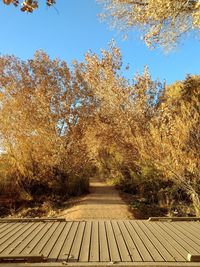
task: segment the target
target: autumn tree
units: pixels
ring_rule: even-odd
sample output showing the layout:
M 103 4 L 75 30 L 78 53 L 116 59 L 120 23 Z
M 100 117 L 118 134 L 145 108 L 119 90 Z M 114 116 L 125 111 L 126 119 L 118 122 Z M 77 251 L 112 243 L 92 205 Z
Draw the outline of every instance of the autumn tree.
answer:
M 10 171 L 14 173 L 14 183 L 20 187 L 28 185 L 37 181 L 46 184 L 52 188 L 52 185 L 61 183 L 59 180 L 65 177 L 63 186 L 60 184 L 61 188 L 71 180 L 76 179 L 73 183 L 77 184 L 78 180 L 84 178 L 84 170 L 83 165 L 87 166 L 88 158 L 86 148 L 82 141 L 80 129 L 85 126 L 81 117 L 84 113 L 83 110 L 84 95 L 78 87 L 73 74 L 69 69 L 66 63 L 56 59 L 52 61 L 44 52 L 38 51 L 32 60 L 22 61 L 14 57 L 4 56 L 0 57 L 0 67 L 2 75 L 0 79 L 1 97 L 0 133 L 2 146 L 11 165 Z M 78 106 L 77 102 L 79 98 L 81 99 Z
M 199 76 L 188 76 L 184 82 L 177 82 L 169 86 L 153 80 L 146 66 L 143 73 L 134 75 L 132 80 L 127 80 L 123 75 L 123 64 L 120 49 L 112 42 L 108 50 L 102 50 L 100 55 L 90 52 L 85 54 L 85 59 L 81 62 L 74 61 L 70 69 L 64 60 L 52 59 L 45 53 L 41 51 L 36 52 L 32 59 L 24 61 L 12 56 L 0 56 L 0 138 L 1 150 L 5 153 L 0 158 L 0 167 L 3 163 L 6 168 L 0 169 L 1 181 L 3 173 L 6 179 L 11 180 L 15 188 L 33 191 L 35 184 L 42 183 L 48 188 L 69 194 L 75 194 L 83 192 L 88 186 L 88 178 L 96 174 L 101 175 L 105 178 L 110 178 L 116 183 L 120 184 L 129 191 L 143 193 L 146 198 L 155 200 L 162 185 L 173 184 L 191 199 L 197 216 L 200 214 L 200 185 L 199 167 L 200 135 L 199 131 L 200 115 L 199 105 L 200 99 L 199 91 L 200 81 Z
M 104 164 L 104 167 L 110 164 L 101 157 L 107 156 L 112 159 L 114 166 L 109 167 L 112 172 L 120 175 L 120 168 L 137 169 L 139 153 L 138 152 L 139 149 L 136 138 L 137 135 L 143 136 L 149 120 L 153 116 L 153 112 L 155 104 L 162 86 L 158 81 L 153 82 L 147 68 L 145 68 L 142 76 L 138 74 L 134 76 L 133 81 L 129 82 L 121 75 L 122 67 L 122 60 L 120 50 L 113 43 L 108 51 L 102 50 L 102 56 L 90 53 L 86 54 L 85 61 L 77 66 L 77 70 L 79 74 L 79 78 L 83 81 L 86 88 L 90 88 L 91 92 L 95 97 L 96 103 L 93 116 L 91 118 L 91 125 L 85 137 L 89 144 L 89 149 L 99 165 Z M 114 162 L 114 157 L 118 162 Z M 108 152 L 104 153 L 103 150 Z
M 146 186 L 157 195 L 158 192 L 162 185 L 172 184 L 183 191 L 193 203 L 196 215 L 199 215 L 199 197 L 200 193 L 199 188 L 199 131 L 198 127 L 199 123 L 199 76 L 189 77 L 183 82 L 178 82 L 170 86 L 166 86 L 158 81 L 152 81 L 148 68 L 145 68 L 143 73 L 135 75 L 132 82 L 128 81 L 121 75 L 122 65 L 122 60 L 120 51 L 116 46 L 112 44 L 109 51 L 102 50 L 102 56 L 90 53 L 86 54 L 85 61 L 76 65 L 77 76 L 83 87 L 88 89 L 91 95 L 96 102 L 90 121 L 85 132 L 85 141 L 93 159 L 106 171 L 108 176 L 113 178 L 116 182 L 125 182 L 124 187 L 127 183 L 130 189 L 136 186 L 139 188 Z M 147 192 L 146 196 L 151 197 Z
M 178 82 L 166 88 L 160 102 L 155 114 L 149 124 L 149 129 L 143 137 L 138 136 L 137 139 L 140 144 L 140 157 L 144 165 L 152 164 L 168 181 L 172 181 L 182 190 L 188 195 L 192 202 L 197 216 L 200 216 L 200 175 L 199 171 L 200 157 L 199 153 L 200 143 L 200 130 L 199 132 L 200 114 L 199 105 L 200 97 L 199 92 L 200 80 L 198 76 L 192 76 L 187 78 L 184 82 Z
M 200 4 L 199 0 L 136 0 L 97 0 L 104 5 L 104 13 L 101 17 L 108 19 L 113 27 L 117 28 L 125 34 L 131 29 L 138 28 L 143 31 L 143 39 L 148 47 L 154 47 L 158 45 L 169 48 L 175 46 L 178 41 L 185 35 L 190 32 L 195 33 L 199 33 L 200 25 Z

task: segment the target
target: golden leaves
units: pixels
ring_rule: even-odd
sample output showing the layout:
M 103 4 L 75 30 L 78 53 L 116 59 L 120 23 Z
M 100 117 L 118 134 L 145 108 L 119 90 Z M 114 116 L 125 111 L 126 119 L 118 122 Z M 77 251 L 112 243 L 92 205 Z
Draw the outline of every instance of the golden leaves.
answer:
M 14 1 L 12 0 L 3 0 L 4 4 L 8 5 L 12 3 Z
M 1 93 L 0 98 L 0 129 L 1 143 L 9 159 L 21 175 L 31 179 L 48 180 L 51 184 L 54 169 L 64 170 L 71 177 L 89 177 L 92 167 L 103 168 L 105 172 L 123 177 L 122 169 L 127 169 L 132 173 L 136 172 L 139 180 L 140 171 L 150 168 L 154 174 L 164 179 L 169 179 L 180 185 L 185 192 L 195 191 L 200 181 L 199 167 L 200 163 L 200 112 L 199 108 L 200 96 L 200 76 L 188 76 L 184 82 L 177 82 L 169 86 L 162 85 L 159 81 L 152 81 L 147 66 L 141 75 L 136 74 L 131 82 L 127 80 L 121 75 L 122 63 L 120 50 L 112 43 L 108 51 L 102 50 L 100 56 L 91 52 L 86 53 L 83 63 L 74 62 L 72 70 L 68 67 L 66 63 L 58 60 L 51 60 L 49 56 L 42 51 L 38 51 L 32 59 L 25 62 L 10 56 L 0 57 L 0 71 L 3 75 L 0 78 Z
M 32 13 L 34 10 L 38 8 L 38 2 L 35 0 L 25 0 L 22 2 L 22 6 L 21 11 L 26 12 Z
M 38 4 L 38 0 L 23 0 L 21 3 L 22 6 L 21 9 L 22 12 L 26 12 L 31 13 L 39 7 Z M 18 7 L 20 2 L 18 1 L 20 0 L 3 0 L 3 3 L 7 5 L 13 4 L 14 6 Z M 46 4 L 48 7 L 52 6 L 56 4 L 56 0 L 46 0 Z
M 109 21 L 112 26 L 118 29 L 127 35 L 128 31 L 138 27 L 143 32 L 142 37 L 148 47 L 154 47 L 159 45 L 167 49 L 174 47 L 182 36 L 186 33 L 191 31 L 194 28 L 199 28 L 199 0 L 192 1 L 178 0 L 148 0 L 144 1 L 114 0 L 97 0 L 104 5 L 104 12 L 103 17 Z

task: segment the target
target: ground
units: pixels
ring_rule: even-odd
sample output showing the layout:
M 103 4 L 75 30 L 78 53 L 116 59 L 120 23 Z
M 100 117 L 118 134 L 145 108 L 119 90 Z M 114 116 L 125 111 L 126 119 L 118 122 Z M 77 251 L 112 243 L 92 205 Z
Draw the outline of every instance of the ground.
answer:
M 70 208 L 61 210 L 58 216 L 66 218 L 68 220 L 72 220 L 101 219 L 133 219 L 133 216 L 129 209 L 129 207 L 125 201 L 121 197 L 117 189 L 112 185 L 107 184 L 105 180 L 95 179 L 90 180 L 90 193 L 82 198 L 79 199 L 76 204 L 72 205 Z
M 149 203 L 139 195 L 133 195 L 117 190 L 115 186 L 108 184 L 105 179 L 90 179 L 90 191 L 87 195 L 79 197 L 73 197 L 67 200 L 66 202 L 48 199 L 42 203 L 34 203 L 31 205 L 27 203 L 17 208 L 8 210 L 7 214 L 0 214 L 2 218 L 6 216 L 17 218 L 30 217 L 61 217 L 70 220 L 88 220 L 93 219 L 97 220 L 118 219 L 122 220 L 129 219 L 147 219 L 150 217 L 167 216 L 167 209 L 160 208 L 158 204 Z

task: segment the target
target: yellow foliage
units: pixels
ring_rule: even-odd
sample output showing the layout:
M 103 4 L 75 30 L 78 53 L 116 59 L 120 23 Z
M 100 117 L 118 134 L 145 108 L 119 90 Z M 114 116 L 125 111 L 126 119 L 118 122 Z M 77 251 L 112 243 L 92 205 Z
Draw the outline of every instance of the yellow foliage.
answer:
M 75 61 L 70 71 L 66 63 L 58 60 L 51 60 L 43 51 L 38 51 L 32 60 L 24 62 L 14 57 L 5 56 L 0 58 L 0 70 L 3 74 L 0 78 L 1 97 L 0 102 L 0 133 L 2 150 L 5 152 L 10 171 L 4 172 L 7 177 L 11 177 L 14 184 L 31 190 L 33 184 L 41 184 L 61 192 L 80 192 L 81 184 L 85 189 L 88 184 L 88 179 L 99 169 L 101 173 L 114 177 L 114 181 L 128 180 L 127 184 L 132 186 L 139 185 L 140 177 L 142 186 L 147 181 L 148 185 L 158 180 L 171 181 L 177 185 L 190 197 L 193 202 L 197 216 L 200 212 L 199 200 L 200 190 L 200 104 L 200 76 L 189 76 L 184 81 L 175 83 L 169 86 L 162 85 L 159 81 L 152 81 L 147 66 L 141 75 L 136 74 L 130 82 L 121 75 L 122 60 L 120 51 L 112 42 L 108 51 L 102 50 L 101 56 L 91 53 L 87 53 L 83 62 L 79 63 Z M 134 179 L 138 180 L 135 184 Z
M 200 5 L 199 0 L 191 0 L 187 1 L 183 0 L 140 0 L 136 1 L 124 0 L 99 0 L 97 1 L 104 4 L 104 12 L 101 17 L 106 18 L 110 21 L 112 26 L 117 28 L 124 32 L 126 32 L 134 27 L 142 29 L 144 41 L 145 41 L 147 46 L 153 47 L 159 45 L 168 48 L 175 46 L 178 40 L 186 33 L 194 29 L 199 31 L 200 27 L 199 13 Z

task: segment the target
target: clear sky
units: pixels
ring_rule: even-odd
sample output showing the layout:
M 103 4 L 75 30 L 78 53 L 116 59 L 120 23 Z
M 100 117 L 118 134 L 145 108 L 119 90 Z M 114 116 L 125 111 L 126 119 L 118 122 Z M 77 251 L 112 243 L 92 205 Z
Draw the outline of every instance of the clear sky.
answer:
M 153 78 L 159 78 L 162 82 L 165 78 L 168 84 L 176 80 L 181 80 L 188 74 L 200 74 L 200 41 L 190 38 L 186 40 L 174 51 L 169 54 L 165 54 L 160 50 L 149 50 L 140 40 L 138 35 L 134 32 L 130 35 L 128 40 L 124 41 L 117 31 L 110 30 L 106 23 L 100 23 L 98 16 L 102 7 L 93 0 L 57 0 L 56 8 L 58 12 L 53 8 L 48 8 L 43 4 L 44 0 L 39 0 L 41 7 L 32 14 L 26 14 L 17 9 L 12 6 L 6 6 L 0 1 L 0 55 L 13 54 L 23 59 L 31 58 L 36 50 L 41 49 L 48 53 L 52 58 L 56 57 L 65 60 L 69 63 L 74 59 L 80 61 L 84 59 L 84 53 L 90 50 L 99 53 L 101 48 L 108 48 L 108 44 L 113 38 L 121 49 L 124 63 L 129 63 L 130 67 L 127 77 L 132 77 L 136 71 L 141 72 L 144 66 L 148 65 Z

